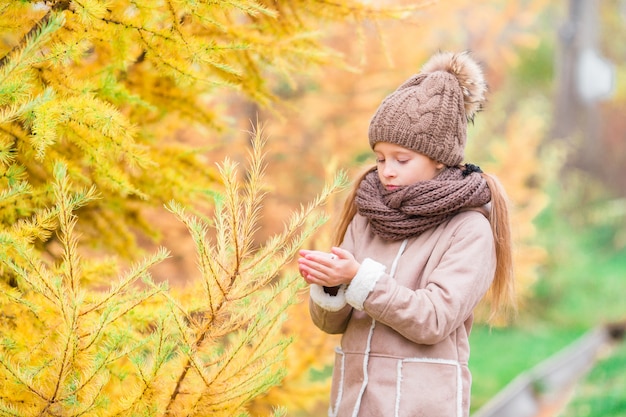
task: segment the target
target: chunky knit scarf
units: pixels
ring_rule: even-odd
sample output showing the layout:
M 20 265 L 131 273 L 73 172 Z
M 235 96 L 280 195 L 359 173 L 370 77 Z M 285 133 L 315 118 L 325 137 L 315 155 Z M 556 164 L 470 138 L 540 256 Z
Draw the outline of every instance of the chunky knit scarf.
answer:
M 376 170 L 367 174 L 360 184 L 355 199 L 358 212 L 368 219 L 375 233 L 385 240 L 394 241 L 416 236 L 450 219 L 462 209 L 482 206 L 490 202 L 491 196 L 486 180 L 480 175 L 480 168 L 468 164 L 465 169 L 450 166 L 441 172 L 432 180 L 422 181 L 390 191 L 381 184 Z

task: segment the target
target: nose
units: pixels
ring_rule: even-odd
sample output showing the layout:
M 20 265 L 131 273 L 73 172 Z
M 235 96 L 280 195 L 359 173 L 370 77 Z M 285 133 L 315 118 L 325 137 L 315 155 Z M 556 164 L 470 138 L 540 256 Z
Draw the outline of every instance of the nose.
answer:
M 396 173 L 394 169 L 389 165 L 391 164 L 385 164 L 383 168 L 382 173 L 384 177 L 389 178 L 395 177 Z

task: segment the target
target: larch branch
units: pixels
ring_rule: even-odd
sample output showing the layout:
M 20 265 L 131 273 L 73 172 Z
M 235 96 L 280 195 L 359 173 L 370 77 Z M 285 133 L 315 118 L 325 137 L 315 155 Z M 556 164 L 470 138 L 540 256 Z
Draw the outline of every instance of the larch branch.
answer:
M 53 4 L 48 11 L 20 40 L 5 56 L 0 59 L 0 68 L 4 66 L 8 62 L 9 58 L 13 52 L 22 49 L 28 41 L 28 40 L 39 28 L 44 26 L 51 20 L 53 16 L 55 11 L 59 11 L 68 10 L 71 2 L 71 0 L 62 0 Z

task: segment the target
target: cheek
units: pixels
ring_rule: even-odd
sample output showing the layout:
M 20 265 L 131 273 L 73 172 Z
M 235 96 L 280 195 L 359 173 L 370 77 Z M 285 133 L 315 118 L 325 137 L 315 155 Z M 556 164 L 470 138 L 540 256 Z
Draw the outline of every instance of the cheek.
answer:
M 431 164 L 423 164 L 418 168 L 419 170 L 419 175 L 421 180 L 430 180 L 434 178 L 437 174 L 437 170 L 435 165 Z

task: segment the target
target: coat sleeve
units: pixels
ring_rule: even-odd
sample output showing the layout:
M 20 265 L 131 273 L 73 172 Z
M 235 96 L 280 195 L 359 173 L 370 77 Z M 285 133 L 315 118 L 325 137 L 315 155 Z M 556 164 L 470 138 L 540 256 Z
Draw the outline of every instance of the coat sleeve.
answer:
M 332 334 L 344 333 L 354 308 L 346 302 L 346 285 L 341 285 L 336 295 L 331 295 L 325 292 L 322 286 L 314 284 L 310 285 L 309 309 L 311 318 L 313 322 L 317 327 L 326 332 Z M 352 221 L 348 227 L 343 241 L 340 247 L 354 254 L 355 242 L 353 238 L 359 234 L 355 229 L 359 227 L 355 221 Z
M 393 328 L 408 339 L 421 344 L 435 344 L 444 339 L 465 322 L 487 291 L 493 279 L 495 271 L 495 249 L 492 232 L 487 219 L 481 216 L 464 216 L 453 232 L 448 244 L 442 254 L 437 265 L 429 276 L 424 277 L 428 283 L 424 288 L 415 290 L 398 285 L 397 281 L 384 272 L 372 273 L 373 264 L 369 263 L 369 274 L 359 272 L 351 284 L 345 294 L 347 302 L 354 307 L 363 310 L 374 319 Z M 410 256 L 410 252 L 403 255 Z
M 344 332 L 352 313 L 353 308 L 345 302 L 344 290 L 343 289 L 335 296 L 324 293 L 322 287 L 314 284 L 311 287 L 309 303 L 309 308 L 311 319 L 316 326 L 325 332 L 331 334 L 339 334 Z

